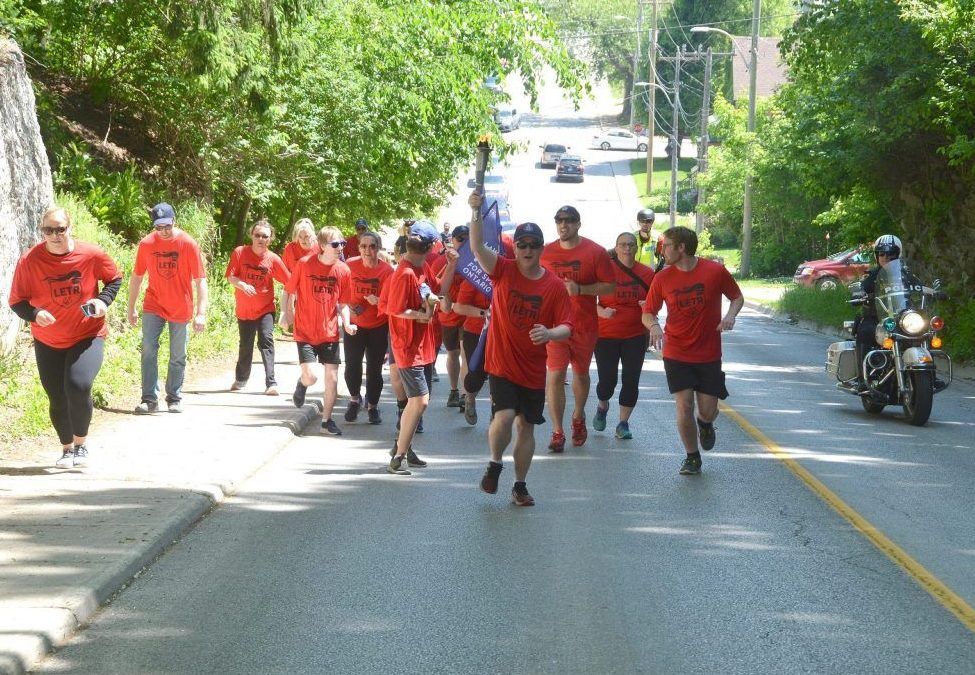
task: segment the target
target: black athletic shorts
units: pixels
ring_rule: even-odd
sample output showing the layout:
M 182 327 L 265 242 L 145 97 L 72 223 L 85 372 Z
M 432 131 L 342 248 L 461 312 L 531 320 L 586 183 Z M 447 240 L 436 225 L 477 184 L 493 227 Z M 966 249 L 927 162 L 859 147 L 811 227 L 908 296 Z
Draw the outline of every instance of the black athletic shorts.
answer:
M 545 420 L 543 416 L 545 397 L 545 389 L 534 389 L 522 386 L 496 375 L 489 375 L 489 381 L 490 393 L 492 401 L 492 408 L 494 412 L 502 410 L 513 410 L 524 417 L 525 421 L 534 425 L 544 424 Z
M 664 367 L 669 390 L 672 394 L 686 390 L 692 390 L 711 395 L 723 400 L 727 398 L 729 394 L 725 385 L 725 377 L 720 360 L 706 363 L 692 363 L 663 358 Z
M 299 363 L 313 363 L 317 362 L 322 364 L 341 365 L 341 360 L 339 354 L 339 342 L 328 342 L 315 345 L 298 341 L 297 345 L 299 357 Z
M 462 328 L 462 324 L 454 326 L 442 326 L 442 342 L 447 351 L 455 351 L 460 349 L 460 339 Z

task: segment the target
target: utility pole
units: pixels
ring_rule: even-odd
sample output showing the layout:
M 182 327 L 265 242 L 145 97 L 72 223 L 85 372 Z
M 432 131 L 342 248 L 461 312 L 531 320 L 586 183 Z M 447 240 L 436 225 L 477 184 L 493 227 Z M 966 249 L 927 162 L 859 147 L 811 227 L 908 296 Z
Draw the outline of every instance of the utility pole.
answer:
M 704 222 L 701 206 L 704 202 L 704 189 L 700 181 L 707 168 L 709 141 L 709 135 L 708 130 L 710 106 L 710 85 L 712 69 L 712 49 L 709 47 L 706 53 L 704 80 L 704 87 L 701 112 L 701 132 L 698 147 L 698 168 L 697 175 L 698 179 L 697 190 L 696 231 L 699 235 L 702 231 Z
M 741 261 L 739 272 L 742 277 L 747 277 L 750 272 L 750 260 L 752 233 L 752 200 L 753 178 L 751 167 L 753 136 L 755 129 L 757 82 L 758 41 L 761 7 L 761 0 L 754 0 L 753 9 L 750 58 L 749 103 L 747 130 L 751 139 L 749 144 L 748 163 L 743 201 L 742 246 Z
M 642 0 L 637 0 L 638 8 L 638 13 L 636 37 L 636 45 L 633 58 L 632 69 L 632 80 L 630 102 L 629 128 L 632 130 L 635 124 L 636 104 L 636 83 L 638 80 L 638 69 L 640 61 L 641 45 L 641 37 L 643 21 L 643 4 Z
M 670 226 L 674 227 L 676 222 L 677 180 L 679 152 L 679 136 L 678 132 L 679 118 L 679 107 L 681 64 L 684 46 L 676 51 L 675 60 L 675 67 L 674 94 L 672 102 L 673 112 L 672 116 L 671 157 L 671 183 L 670 206 Z
M 655 107 L 656 85 L 657 26 L 658 8 L 658 0 L 652 0 L 649 59 L 648 77 L 650 84 L 648 91 L 649 98 L 648 113 L 648 134 L 646 168 L 646 192 L 648 196 L 652 193 L 653 162 L 653 148 L 655 132 Z

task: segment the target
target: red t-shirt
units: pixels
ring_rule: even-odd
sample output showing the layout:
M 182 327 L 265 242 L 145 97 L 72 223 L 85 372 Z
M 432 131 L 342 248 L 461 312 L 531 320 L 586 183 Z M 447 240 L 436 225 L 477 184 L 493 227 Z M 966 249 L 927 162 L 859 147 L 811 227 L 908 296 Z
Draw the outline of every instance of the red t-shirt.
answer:
M 441 325 L 450 327 L 462 325 L 467 317 L 452 311 L 448 312 L 442 310 L 437 313 Z M 455 273 L 448 294 L 451 302 L 457 302 L 463 278 L 459 273 Z M 438 280 L 442 285 L 442 269 L 441 275 Z
M 552 242 L 544 247 L 540 263 L 563 281 L 570 280 L 582 285 L 588 285 L 598 282 L 613 282 L 615 278 L 612 262 L 606 250 L 591 240 L 581 237 L 578 245 L 570 249 L 562 248 L 560 241 Z M 570 297 L 573 307 L 573 322 L 574 330 L 587 333 L 598 331 L 595 295 L 580 295 Z
M 375 267 L 367 268 L 360 257 L 353 257 L 346 262 L 351 272 L 351 292 L 349 298 L 350 311 L 353 323 L 363 328 L 374 328 L 386 324 L 388 320 L 385 314 L 381 313 L 377 305 L 371 305 L 364 296 L 373 295 L 379 298 L 383 287 L 393 272 L 393 267 L 383 260 L 378 260 Z
M 310 249 L 304 249 L 298 241 L 292 241 L 287 244 L 284 249 L 281 256 L 283 262 L 290 272 L 293 272 L 296 264 L 302 258 L 312 254 L 316 255 L 321 252 L 320 246 L 315 241 L 312 245 Z
M 356 235 L 352 235 L 346 239 L 346 244 L 343 250 L 344 255 L 347 263 L 350 259 L 360 256 L 359 245 L 359 237 Z
M 43 242 L 29 249 L 19 261 L 15 269 L 9 296 L 10 306 L 25 301 L 38 309 L 43 309 L 53 315 L 56 322 L 44 328 L 35 322 L 30 323 L 31 333 L 36 340 L 52 348 L 65 349 L 87 338 L 107 335 L 105 318 L 86 317 L 83 313 L 80 305 L 97 297 L 99 290 L 98 281 L 106 284 L 120 278 L 121 274 L 110 257 L 98 246 L 75 241 L 74 250 L 64 255 L 50 254 Z
M 391 346 L 396 365 L 401 368 L 426 365 L 433 362 L 436 357 L 437 344 L 435 327 L 433 321 L 425 323 L 411 319 L 405 319 L 395 316 L 410 310 L 419 310 L 423 306 L 419 289 L 422 283 L 427 283 L 435 294 L 439 289 L 434 272 L 426 262 L 421 268 L 415 267 L 403 256 L 388 282 L 383 287 L 383 293 L 380 297 L 379 309 L 388 316 Z
M 142 239 L 138 246 L 133 273 L 138 276 L 148 276 L 148 285 L 143 304 L 143 311 L 155 314 L 168 321 L 179 323 L 189 322 L 193 316 L 193 280 L 207 278 L 200 250 L 194 239 L 184 231 L 174 229 L 171 239 L 163 239 L 158 232 L 153 232 Z
M 667 318 L 664 329 L 663 357 L 691 363 L 708 363 L 721 359 L 721 344 L 720 333 L 717 328 L 722 316 L 722 295 L 733 301 L 742 295 L 736 282 L 724 266 L 716 262 L 699 258 L 693 270 L 685 272 L 672 265 L 664 268 L 654 276 L 644 307 L 644 312 L 657 315 L 664 302 L 667 306 Z
M 599 306 L 616 309 L 616 313 L 611 319 L 599 318 L 599 338 L 625 339 L 644 334 L 646 330 L 642 323 L 642 308 L 639 303 L 645 299 L 647 292 L 642 285 L 615 263 L 613 263 L 616 280 L 616 287 L 613 295 L 599 297 Z M 654 276 L 653 269 L 639 262 L 629 269 L 649 287 Z
M 315 345 L 339 342 L 338 305 L 349 301 L 351 286 L 351 272 L 344 262 L 338 261 L 330 265 L 323 264 L 316 255 L 311 255 L 299 260 L 285 288 L 289 294 L 296 294 L 294 337 L 295 341 Z
M 485 360 L 485 371 L 530 389 L 545 389 L 547 352 L 545 344 L 535 345 L 530 341 L 529 332 L 536 323 L 551 328 L 564 324 L 573 326 L 573 311 L 564 283 L 547 269 L 540 279 L 530 280 L 520 272 L 515 261 L 499 256 L 491 278 L 494 282 L 492 305 L 492 319 L 489 324 Z
M 249 296 L 235 287 L 236 317 L 242 320 L 255 320 L 275 310 L 274 279 L 285 285 L 290 278 L 290 273 L 279 256 L 268 250 L 262 257 L 253 251 L 252 246 L 238 246 L 232 253 L 225 274 L 227 278 L 233 276 L 253 286 L 257 293 L 253 296 Z
M 464 279 L 460 285 L 460 288 L 456 302 L 486 310 L 490 307 L 490 300 L 471 283 Z M 480 333 L 483 329 L 485 321 L 484 317 L 474 317 L 466 316 L 463 325 L 463 330 L 472 333 Z

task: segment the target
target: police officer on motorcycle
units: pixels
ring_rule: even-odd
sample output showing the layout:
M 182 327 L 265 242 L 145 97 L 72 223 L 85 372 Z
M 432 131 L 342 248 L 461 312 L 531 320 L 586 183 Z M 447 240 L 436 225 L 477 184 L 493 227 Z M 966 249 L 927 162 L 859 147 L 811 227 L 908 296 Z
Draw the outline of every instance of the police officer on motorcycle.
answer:
M 899 258 L 901 253 L 901 241 L 896 235 L 884 234 L 877 238 L 874 244 L 874 252 L 877 265 L 869 270 L 861 282 L 861 289 L 870 300 L 862 305 L 862 311 L 855 324 L 856 355 L 858 367 L 859 393 L 865 393 L 870 390 L 862 380 L 862 362 L 866 354 L 876 346 L 876 339 L 875 335 L 878 319 L 875 306 L 872 300 L 876 290 L 876 280 L 880 270 L 891 261 Z

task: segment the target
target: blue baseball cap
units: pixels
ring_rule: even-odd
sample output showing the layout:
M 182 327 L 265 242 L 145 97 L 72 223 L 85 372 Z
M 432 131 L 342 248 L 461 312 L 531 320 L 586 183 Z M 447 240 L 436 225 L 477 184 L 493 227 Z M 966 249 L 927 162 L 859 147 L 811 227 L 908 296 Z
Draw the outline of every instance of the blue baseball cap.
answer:
M 367 220 L 363 218 L 358 218 L 355 223 L 355 229 L 368 229 L 368 224 Z
M 173 207 L 167 203 L 160 203 L 151 208 L 151 216 L 154 227 L 165 225 L 173 225 L 175 218 L 175 212 Z
M 427 243 L 431 243 L 440 240 L 440 232 L 433 223 L 427 220 L 416 220 L 410 227 L 410 235 L 419 238 Z

